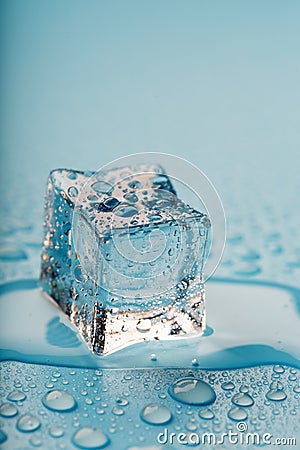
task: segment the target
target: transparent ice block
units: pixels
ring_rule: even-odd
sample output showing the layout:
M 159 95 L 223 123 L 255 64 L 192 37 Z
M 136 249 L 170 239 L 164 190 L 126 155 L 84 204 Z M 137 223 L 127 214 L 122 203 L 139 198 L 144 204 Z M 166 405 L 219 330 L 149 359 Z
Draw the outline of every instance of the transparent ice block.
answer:
M 133 343 L 154 339 L 159 340 L 190 336 L 203 332 L 205 328 L 205 296 L 202 276 L 209 236 L 210 222 L 206 214 L 196 211 L 178 198 L 171 182 L 160 166 L 140 165 L 93 173 L 62 169 L 55 170 L 50 173 L 46 193 L 44 231 L 44 244 L 42 254 L 41 286 L 58 304 L 76 326 L 92 351 L 99 354 L 107 354 Z

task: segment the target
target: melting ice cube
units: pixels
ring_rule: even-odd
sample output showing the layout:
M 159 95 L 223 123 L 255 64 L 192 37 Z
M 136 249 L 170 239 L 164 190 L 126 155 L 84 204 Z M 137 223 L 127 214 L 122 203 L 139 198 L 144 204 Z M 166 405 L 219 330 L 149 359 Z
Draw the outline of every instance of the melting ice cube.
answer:
M 44 230 L 44 243 L 42 258 L 41 286 L 60 306 L 76 326 L 92 351 L 101 354 L 107 354 L 130 344 L 151 339 L 171 339 L 179 336 L 184 337 L 203 332 L 205 327 L 204 287 L 202 281 L 202 272 L 205 260 L 210 224 L 208 217 L 190 207 L 178 198 L 170 180 L 160 166 L 139 165 L 98 172 L 86 172 L 62 169 L 52 171 L 49 177 L 46 194 Z

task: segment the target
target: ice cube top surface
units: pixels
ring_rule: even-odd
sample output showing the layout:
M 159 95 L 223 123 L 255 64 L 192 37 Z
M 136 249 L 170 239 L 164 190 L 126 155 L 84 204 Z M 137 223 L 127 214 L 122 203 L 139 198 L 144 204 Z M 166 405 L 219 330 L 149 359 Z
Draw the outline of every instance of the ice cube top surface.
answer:
M 165 224 L 177 221 L 181 223 L 192 220 L 201 220 L 205 215 L 190 207 L 177 197 L 171 182 L 160 166 L 141 165 L 135 167 L 114 169 L 109 171 L 103 171 L 95 173 L 61 169 L 52 172 L 50 178 L 52 184 L 71 205 L 76 207 L 77 212 L 83 215 L 87 221 L 99 235 L 99 237 L 108 235 L 119 230 L 131 228 Z

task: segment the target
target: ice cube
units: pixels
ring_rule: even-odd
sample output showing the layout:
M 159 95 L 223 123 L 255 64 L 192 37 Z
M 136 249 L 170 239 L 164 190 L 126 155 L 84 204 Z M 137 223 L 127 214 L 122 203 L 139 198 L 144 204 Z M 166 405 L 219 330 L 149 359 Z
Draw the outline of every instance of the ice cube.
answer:
M 178 198 L 170 180 L 160 166 L 140 165 L 109 170 L 96 173 L 62 169 L 52 171 L 49 177 L 46 194 L 44 230 L 44 244 L 42 256 L 41 286 L 60 306 L 76 326 L 92 351 L 101 354 L 107 354 L 130 344 L 151 339 L 170 339 L 176 336 L 188 336 L 203 332 L 205 327 L 204 287 L 202 281 L 202 272 L 206 254 L 210 223 L 206 215 L 195 210 Z

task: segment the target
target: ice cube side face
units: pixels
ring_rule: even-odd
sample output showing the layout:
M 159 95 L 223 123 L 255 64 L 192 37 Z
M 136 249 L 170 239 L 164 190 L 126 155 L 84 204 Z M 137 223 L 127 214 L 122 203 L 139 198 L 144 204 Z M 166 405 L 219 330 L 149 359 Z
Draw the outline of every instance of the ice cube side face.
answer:
M 178 198 L 170 181 L 159 166 L 142 166 L 130 168 L 122 168 L 98 174 L 96 182 L 91 172 L 60 170 L 50 173 L 46 194 L 44 232 L 45 237 L 42 258 L 41 286 L 60 306 L 76 326 L 92 351 L 99 354 L 109 354 L 127 345 L 146 340 L 191 336 L 203 332 L 205 328 L 205 294 L 202 279 L 202 270 L 208 243 L 209 223 L 207 216 L 192 209 Z M 84 194 L 80 199 L 80 193 L 84 188 Z

